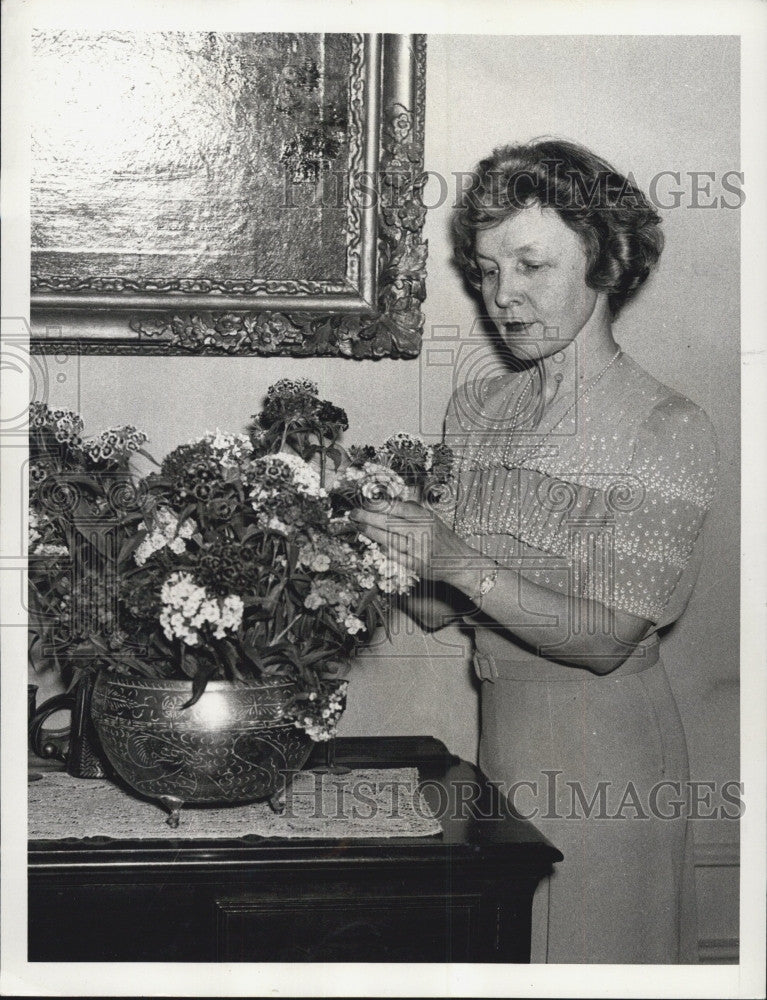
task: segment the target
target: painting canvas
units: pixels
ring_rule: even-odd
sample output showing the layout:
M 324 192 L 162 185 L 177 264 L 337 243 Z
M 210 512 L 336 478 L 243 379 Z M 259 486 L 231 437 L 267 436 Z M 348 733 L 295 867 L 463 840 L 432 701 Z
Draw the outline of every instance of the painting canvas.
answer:
M 413 356 L 419 349 L 425 254 L 421 233 L 424 211 L 421 205 L 424 44 L 419 36 L 281 33 L 60 31 L 35 33 L 32 146 L 32 271 L 33 349 L 41 351 L 202 353 L 335 354 L 362 357 Z M 98 315 L 124 316 L 119 332 L 99 332 Z

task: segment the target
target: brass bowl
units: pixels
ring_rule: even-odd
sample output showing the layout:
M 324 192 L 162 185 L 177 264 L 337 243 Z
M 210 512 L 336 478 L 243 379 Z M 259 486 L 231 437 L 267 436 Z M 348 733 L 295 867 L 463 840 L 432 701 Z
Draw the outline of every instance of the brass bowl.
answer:
M 282 679 L 244 682 L 210 681 L 198 702 L 186 710 L 183 706 L 191 697 L 191 681 L 126 677 L 101 672 L 95 681 L 90 711 L 104 753 L 118 775 L 139 794 L 158 800 L 170 813 L 168 824 L 177 826 L 182 805 L 229 805 L 269 799 L 278 804 L 292 775 L 304 766 L 314 745 L 306 733 L 283 719 L 283 710 L 297 690 L 293 682 Z

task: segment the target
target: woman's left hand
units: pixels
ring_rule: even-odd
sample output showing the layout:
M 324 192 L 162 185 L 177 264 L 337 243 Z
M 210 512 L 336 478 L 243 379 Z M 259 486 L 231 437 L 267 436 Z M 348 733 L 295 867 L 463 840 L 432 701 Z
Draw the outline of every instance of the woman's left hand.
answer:
M 422 579 L 431 579 L 460 587 L 468 569 L 476 568 L 483 556 L 465 542 L 435 514 L 414 501 L 393 501 L 384 513 L 360 508 L 353 509 L 350 516 L 361 532 L 381 546 L 388 556 Z

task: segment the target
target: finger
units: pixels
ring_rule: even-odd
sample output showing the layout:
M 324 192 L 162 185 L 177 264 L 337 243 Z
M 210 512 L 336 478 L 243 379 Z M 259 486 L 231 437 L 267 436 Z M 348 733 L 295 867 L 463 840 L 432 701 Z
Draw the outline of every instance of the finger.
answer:
M 407 534 L 411 529 L 412 522 L 396 516 L 388 511 L 381 513 L 358 509 L 354 509 L 350 514 L 350 519 L 358 526 L 373 527 L 380 530 L 388 530 L 393 534 Z
M 390 547 L 393 557 L 400 565 L 405 565 L 412 560 L 412 542 L 410 538 L 399 535 L 395 535 L 392 539 Z
M 393 537 L 387 530 L 373 525 L 358 525 L 359 532 L 388 551 Z
M 419 577 L 422 575 L 422 568 L 419 562 L 406 554 L 401 556 L 390 553 L 389 557 L 392 563 L 396 566 L 398 570 L 406 571 L 407 573 L 414 574 Z
M 432 516 L 430 511 L 422 505 L 412 500 L 406 501 L 393 501 L 391 507 L 391 514 L 408 522 L 430 520 Z
M 381 512 L 363 508 L 354 508 L 350 513 L 350 519 L 356 523 L 379 528 L 385 527 L 390 521 L 392 516 L 388 510 Z

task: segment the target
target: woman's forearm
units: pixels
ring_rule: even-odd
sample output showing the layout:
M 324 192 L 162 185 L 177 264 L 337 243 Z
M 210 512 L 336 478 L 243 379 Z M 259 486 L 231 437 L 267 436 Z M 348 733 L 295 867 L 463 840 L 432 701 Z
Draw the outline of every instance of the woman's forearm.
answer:
M 414 590 L 401 598 L 399 602 L 404 611 L 424 629 L 428 631 L 435 631 L 450 625 L 465 614 L 472 614 L 476 608 L 467 596 L 454 588 L 440 582 L 427 579 L 422 581 Z
M 471 546 L 440 520 L 416 504 L 393 502 L 391 510 L 384 513 L 356 509 L 351 515 L 367 536 L 387 550 L 391 558 L 422 578 L 444 588 L 447 595 L 454 589 L 460 596 L 449 596 L 447 602 L 457 615 L 479 610 L 518 640 L 543 657 L 606 674 L 621 664 L 651 627 L 649 621 L 586 599 L 577 599 L 559 590 L 551 589 L 524 579 L 518 569 L 498 566 L 493 560 Z M 437 595 L 424 590 L 427 605 Z M 426 619 L 434 623 L 433 611 Z M 488 578 L 487 586 L 482 586 L 483 578 Z
M 480 559 L 471 568 L 450 572 L 450 583 L 472 600 L 476 608 L 539 655 L 571 665 L 585 667 L 597 673 L 608 673 L 623 662 L 646 633 L 651 623 L 631 615 L 614 611 L 595 601 L 576 598 L 524 579 L 517 569 L 496 566 L 491 559 Z M 480 592 L 482 580 L 492 581 L 494 576 L 496 581 L 483 596 Z

